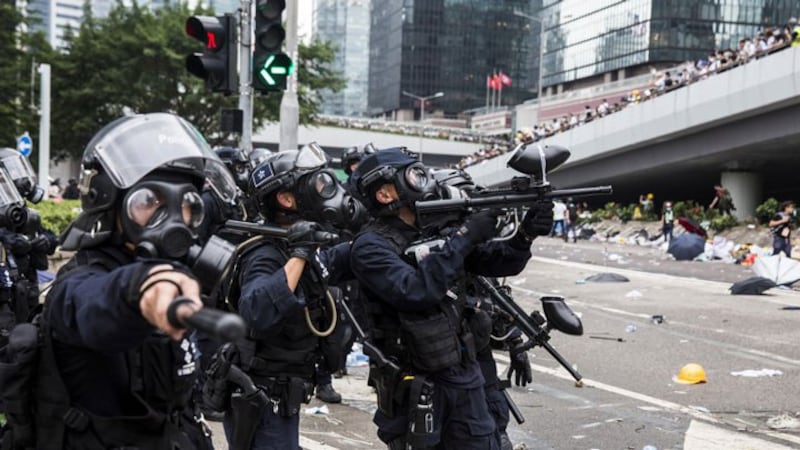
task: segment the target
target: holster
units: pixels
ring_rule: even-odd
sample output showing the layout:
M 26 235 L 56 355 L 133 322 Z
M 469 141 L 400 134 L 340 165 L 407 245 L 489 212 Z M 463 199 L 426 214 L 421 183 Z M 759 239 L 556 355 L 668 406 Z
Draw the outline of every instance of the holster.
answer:
M 399 413 L 403 411 L 407 404 L 407 387 L 407 383 L 402 383 L 402 373 L 392 370 L 387 367 L 382 369 L 371 367 L 369 372 L 368 381 L 369 386 L 375 388 L 377 395 L 378 409 L 389 418 L 393 418 Z
M 303 378 L 287 376 L 280 376 L 282 377 L 269 378 L 266 387 L 270 398 L 276 405 L 277 409 L 276 413 L 282 417 L 290 417 L 298 414 L 302 403 L 309 403 L 313 394 L 314 387 L 312 383 Z
M 261 421 L 265 408 L 269 407 L 269 400 L 264 392 L 259 389 L 255 394 L 247 395 L 240 393 L 234 393 L 230 399 L 230 409 L 233 426 L 232 435 L 232 448 L 237 449 L 247 449 L 251 448 L 253 439 Z
M 434 407 L 433 402 L 434 388 L 434 384 L 426 378 L 422 376 L 417 376 L 411 381 L 409 391 L 408 430 L 406 436 L 407 449 L 425 449 L 434 447 L 440 440 L 441 435 L 440 431 L 434 428 Z

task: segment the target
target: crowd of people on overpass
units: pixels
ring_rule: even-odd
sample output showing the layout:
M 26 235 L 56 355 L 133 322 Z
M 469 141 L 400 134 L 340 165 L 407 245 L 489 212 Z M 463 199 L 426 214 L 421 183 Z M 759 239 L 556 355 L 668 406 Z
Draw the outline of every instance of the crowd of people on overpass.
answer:
M 767 27 L 754 36 L 741 38 L 736 49 L 718 49 L 710 52 L 708 56 L 694 61 L 688 61 L 670 70 L 652 70 L 652 77 L 648 85 L 631 90 L 629 94 L 621 97 L 615 102 L 604 99 L 593 105 L 587 104 L 584 108 L 529 127 L 521 128 L 514 137 L 514 145 L 523 142 L 534 142 L 545 139 L 619 111 L 629 106 L 643 102 L 733 68 L 791 46 L 800 46 L 800 29 L 797 19 L 793 17 L 783 27 Z M 463 158 L 457 165 L 462 168 L 476 164 L 490 158 L 477 153 Z M 479 152 L 483 155 L 493 154 L 498 155 L 505 151 L 487 151 L 483 149 Z M 508 149 L 506 144 L 502 149 Z
M 333 116 L 317 116 L 318 124 L 340 127 L 414 136 L 422 135 L 427 138 L 442 139 L 463 142 L 485 143 L 489 145 L 507 144 L 508 137 L 500 136 L 489 136 L 482 132 L 466 128 L 446 127 L 430 125 L 421 125 L 415 122 L 405 122 L 353 117 Z

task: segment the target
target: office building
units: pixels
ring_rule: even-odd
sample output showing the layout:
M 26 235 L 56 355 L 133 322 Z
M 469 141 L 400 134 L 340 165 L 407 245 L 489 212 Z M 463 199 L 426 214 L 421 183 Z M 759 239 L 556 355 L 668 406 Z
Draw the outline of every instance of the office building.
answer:
M 321 111 L 325 114 L 353 116 L 364 116 L 367 112 L 367 97 L 369 70 L 370 0 L 316 0 L 314 4 L 312 28 L 314 38 L 332 43 L 337 49 L 333 68 L 341 73 L 346 80 L 346 86 L 341 92 L 321 92 L 322 102 Z
M 390 117 L 401 121 L 419 117 L 419 102 L 412 97 L 402 95 L 404 91 L 419 97 L 425 97 L 441 92 L 445 95 L 425 103 L 426 115 L 442 113 L 446 116 L 453 117 L 466 110 L 485 107 L 487 100 L 487 75 L 502 72 L 510 78 L 512 85 L 503 87 L 502 98 L 494 101 L 499 105 L 513 105 L 533 96 L 536 91 L 539 26 L 530 17 L 543 6 L 541 0 L 496 0 L 488 1 L 466 0 L 372 0 L 370 44 L 369 106 L 370 115 Z

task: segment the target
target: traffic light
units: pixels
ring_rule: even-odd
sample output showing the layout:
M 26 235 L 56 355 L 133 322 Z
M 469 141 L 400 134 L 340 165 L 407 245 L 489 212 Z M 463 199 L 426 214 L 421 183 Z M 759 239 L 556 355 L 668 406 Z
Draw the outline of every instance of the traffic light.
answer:
M 186 22 L 186 33 L 191 37 L 202 42 L 205 46 L 204 52 L 186 56 L 186 69 L 191 73 L 205 80 L 206 91 L 222 92 L 228 95 L 236 91 L 238 87 L 237 65 L 236 22 L 232 14 L 226 14 L 222 16 L 215 17 L 207 16 L 193 16 L 188 18 Z
M 255 50 L 253 58 L 253 86 L 255 90 L 261 92 L 280 91 L 286 89 L 286 81 L 294 68 L 291 58 L 282 51 L 282 45 L 285 38 L 285 31 L 281 23 L 282 13 L 286 5 L 285 0 L 257 0 L 256 7 L 255 41 Z

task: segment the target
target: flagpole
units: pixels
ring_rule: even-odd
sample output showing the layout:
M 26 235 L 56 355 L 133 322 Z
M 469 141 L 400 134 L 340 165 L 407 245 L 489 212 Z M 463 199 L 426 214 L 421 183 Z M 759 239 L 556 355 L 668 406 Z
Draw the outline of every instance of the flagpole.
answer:
M 486 100 L 485 113 L 489 113 L 489 108 L 490 84 L 490 77 L 491 76 L 487 75 L 486 84 Z
M 493 84 L 492 89 L 492 99 L 491 103 L 492 103 L 491 107 L 492 111 L 495 109 L 496 105 L 496 94 L 497 88 L 496 90 L 495 84 L 496 70 L 493 70 L 492 78 L 491 79 Z
M 498 94 L 498 109 L 501 107 L 502 103 L 502 97 L 503 83 L 501 78 L 500 80 Z

